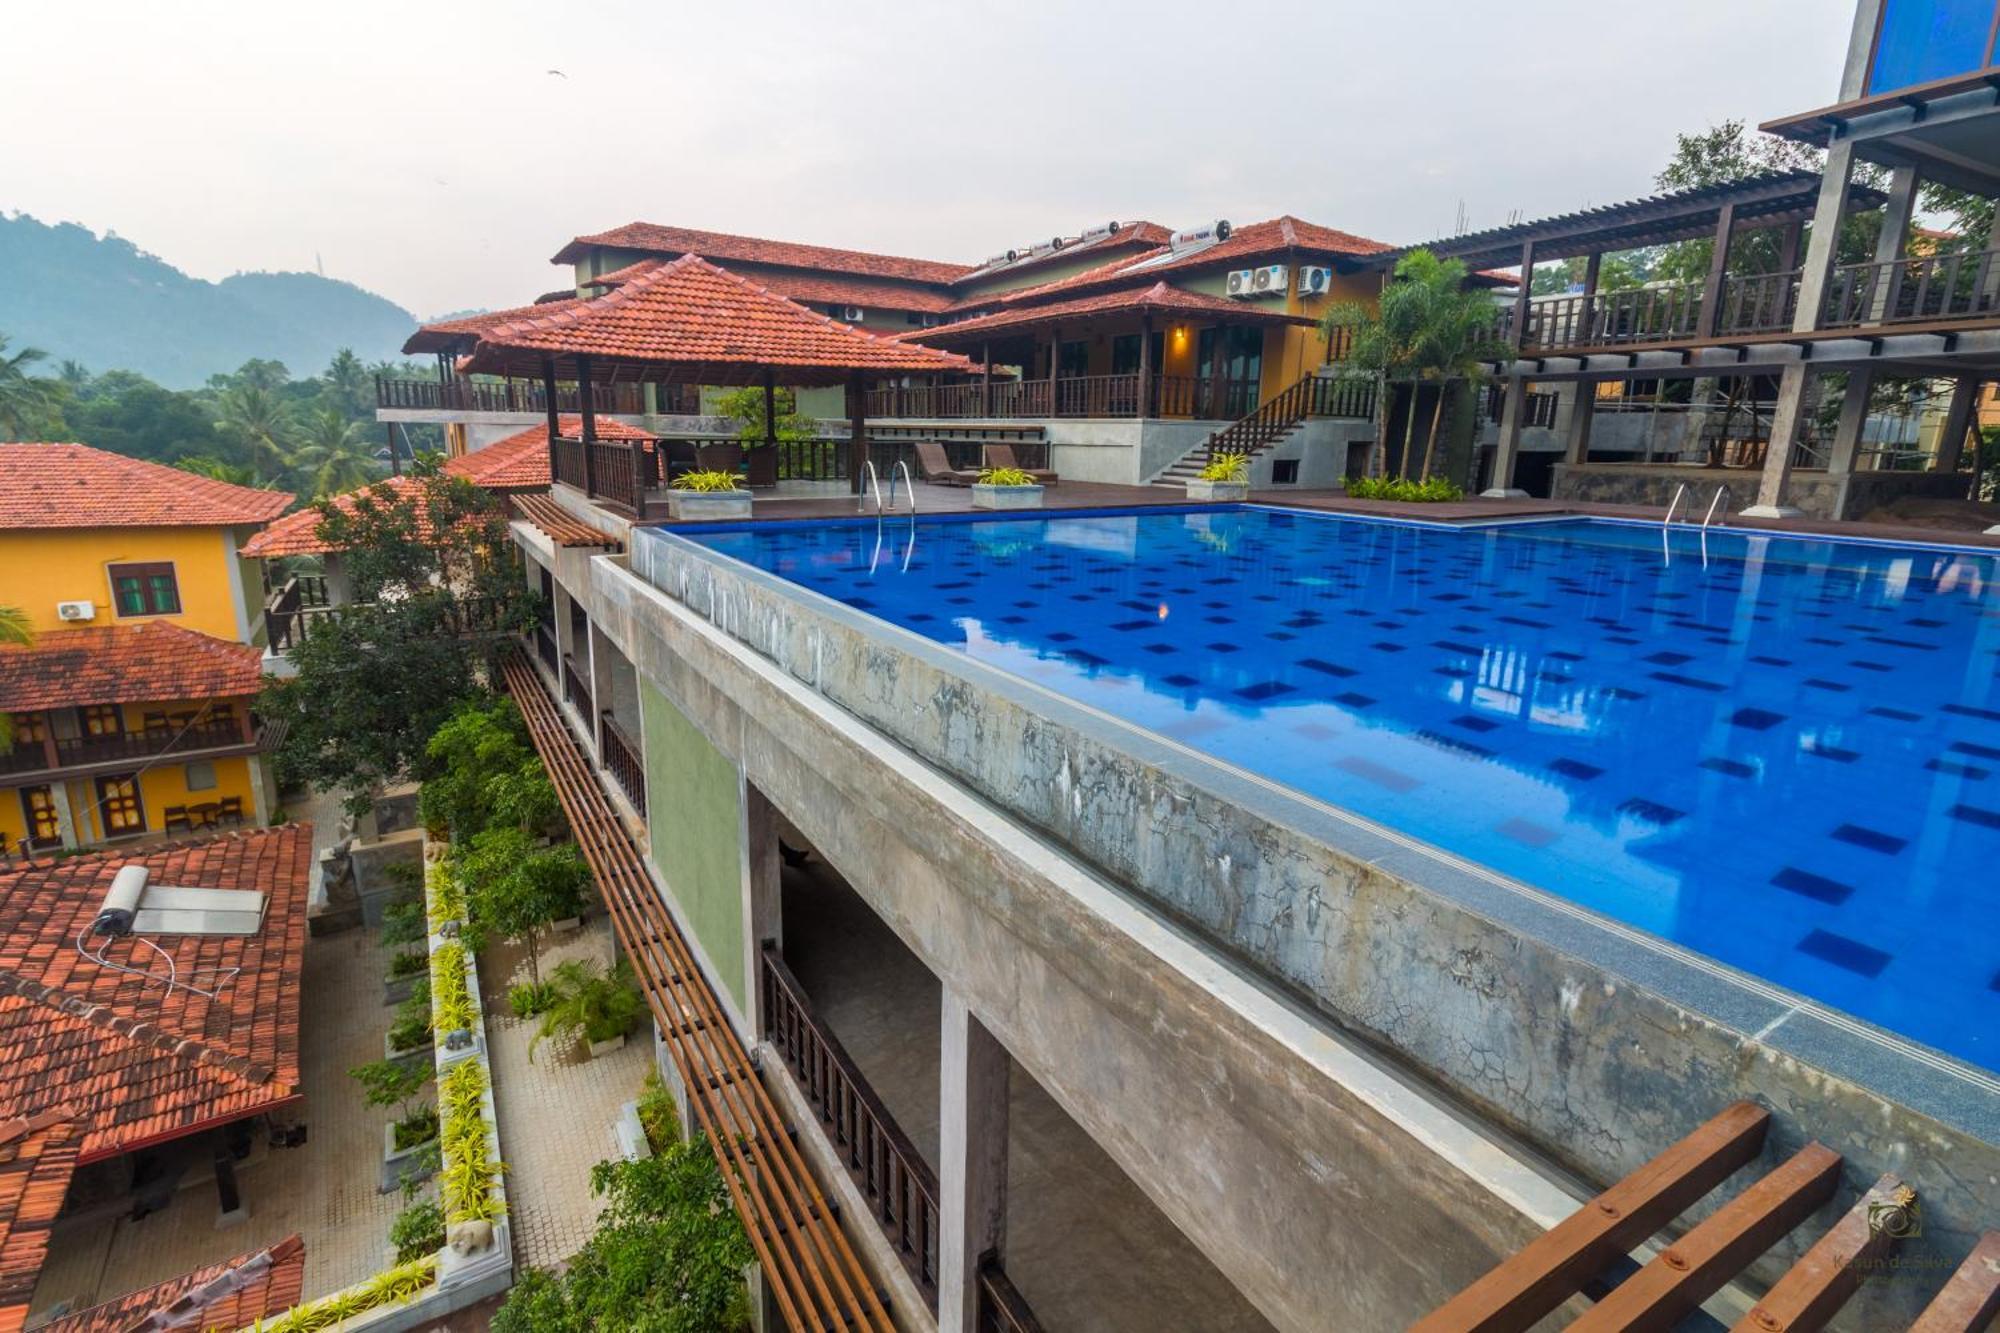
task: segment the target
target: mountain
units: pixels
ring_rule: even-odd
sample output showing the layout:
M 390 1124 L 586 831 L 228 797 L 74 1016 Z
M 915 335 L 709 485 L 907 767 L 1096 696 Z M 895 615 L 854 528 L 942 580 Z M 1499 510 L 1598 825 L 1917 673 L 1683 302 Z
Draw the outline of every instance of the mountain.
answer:
M 365 361 L 400 358 L 399 347 L 418 323 L 413 314 L 355 285 L 309 273 L 239 273 L 216 283 L 196 279 L 110 232 L 101 237 L 75 223 L 48 225 L 26 215 L 0 218 L 0 329 L 15 347 L 41 347 L 53 360 L 74 359 L 96 373 L 119 368 L 139 372 L 169 388 L 196 388 L 212 374 L 234 370 L 251 357 L 279 360 L 300 378 L 320 372 L 339 348 L 350 347 Z

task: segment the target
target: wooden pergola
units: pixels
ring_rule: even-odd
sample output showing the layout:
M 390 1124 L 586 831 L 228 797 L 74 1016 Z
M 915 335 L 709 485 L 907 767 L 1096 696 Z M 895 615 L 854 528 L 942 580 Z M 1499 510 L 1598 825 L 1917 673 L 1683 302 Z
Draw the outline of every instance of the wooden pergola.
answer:
M 962 356 L 870 334 L 820 315 L 692 254 L 634 276 L 609 294 L 486 328 L 458 367 L 460 372 L 541 377 L 548 405 L 552 476 L 565 481 L 555 454 L 561 438 L 554 386 L 560 377 L 577 381 L 586 492 L 597 493 L 597 432 L 591 390 L 598 383 L 636 382 L 663 385 L 762 386 L 765 398 L 766 445 L 775 446 L 775 388 L 845 385 L 848 389 L 850 486 L 858 492 L 867 454 L 865 390 L 869 376 L 973 372 L 974 364 Z M 634 451 L 634 487 L 640 460 Z

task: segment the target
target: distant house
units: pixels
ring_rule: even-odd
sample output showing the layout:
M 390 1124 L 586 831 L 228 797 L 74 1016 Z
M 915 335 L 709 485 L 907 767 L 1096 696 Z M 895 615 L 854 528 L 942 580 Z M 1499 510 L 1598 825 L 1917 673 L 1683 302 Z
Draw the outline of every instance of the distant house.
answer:
M 77 444 L 0 443 L 0 605 L 22 609 L 37 635 L 31 647 L 0 647 L 0 711 L 11 715 L 12 746 L 0 754 L 0 855 L 192 831 L 216 823 L 265 823 L 275 802 L 262 738 L 250 706 L 261 685 L 263 586 L 261 565 L 238 554 L 245 541 L 292 503 L 290 494 L 235 485 Z

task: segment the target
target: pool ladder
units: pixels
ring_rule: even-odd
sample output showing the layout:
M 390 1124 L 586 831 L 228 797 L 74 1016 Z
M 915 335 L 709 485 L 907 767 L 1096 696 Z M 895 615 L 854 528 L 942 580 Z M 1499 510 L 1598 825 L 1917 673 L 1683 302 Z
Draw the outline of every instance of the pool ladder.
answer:
M 892 472 L 886 504 L 877 471 L 871 459 L 864 462 L 869 485 L 863 490 L 857 509 L 865 512 L 868 494 L 872 490 L 875 500 L 878 517 L 893 511 L 896 489 L 896 473 L 901 472 L 912 518 L 917 512 L 913 479 L 906 461 L 898 460 L 896 470 Z
M 1705 531 L 1716 518 L 1718 508 L 1726 497 L 1730 494 L 1729 487 L 1725 484 L 1719 485 L 1700 525 Z M 1681 483 L 1675 491 L 1663 521 L 1663 530 L 1671 526 L 1676 511 L 1684 499 L 1689 495 L 1688 483 Z M 1723 510 L 1723 516 L 1727 517 L 1727 510 Z

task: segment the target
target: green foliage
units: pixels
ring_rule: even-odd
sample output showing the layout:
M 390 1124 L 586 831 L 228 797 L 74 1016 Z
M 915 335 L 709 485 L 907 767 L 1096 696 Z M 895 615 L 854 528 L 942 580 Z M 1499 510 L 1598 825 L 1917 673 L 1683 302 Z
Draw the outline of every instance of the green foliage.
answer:
M 1020 468 L 988 468 L 981 471 L 977 479 L 979 484 L 993 486 L 1032 486 L 1038 484 L 1033 475 Z
M 663 1153 L 672 1145 L 680 1141 L 680 1128 L 677 1108 L 672 1095 L 656 1071 L 649 1071 L 644 1081 L 641 1094 L 636 1103 L 636 1111 L 650 1147 L 656 1155 Z
M 60 420 L 57 394 L 51 382 L 30 374 L 30 368 L 46 360 L 47 353 L 36 347 L 25 347 L 9 355 L 9 338 L 0 334 L 0 439 L 11 441 L 28 440 L 55 433 L 47 429 L 47 425 Z
M 543 1012 L 541 1025 L 529 1046 L 530 1059 L 543 1041 L 553 1039 L 565 1045 L 580 1040 L 595 1043 L 612 1040 L 629 1032 L 647 1012 L 646 1001 L 636 986 L 629 962 L 623 959 L 607 974 L 583 959 L 569 959 L 553 969 L 550 979 L 555 1001 Z
M 747 444 L 760 444 L 766 439 L 764 391 L 759 385 L 732 390 L 721 397 L 716 406 L 718 413 L 736 420 L 738 438 Z M 795 394 L 790 388 L 775 388 L 774 393 L 776 411 L 775 438 L 781 444 L 795 444 L 810 441 L 816 433 L 817 426 L 814 418 L 797 413 Z
M 439 1131 L 439 1115 L 434 1107 L 419 1107 L 408 1115 L 397 1120 L 393 1127 L 393 1140 L 396 1150 L 402 1151 L 436 1139 Z
M 423 766 L 426 776 L 420 795 L 420 815 L 427 828 L 447 830 L 458 842 L 468 842 L 491 827 L 505 826 L 553 837 L 563 830 L 563 819 L 555 791 L 531 746 L 518 709 L 505 699 L 482 696 L 466 699 L 426 741 Z
M 379 932 L 380 942 L 386 946 L 393 947 L 416 943 L 423 940 L 427 934 L 423 903 L 416 901 L 404 901 L 390 904 L 384 909 L 382 925 Z
M 446 1237 L 443 1211 L 436 1202 L 421 1201 L 412 1204 L 401 1211 L 390 1224 L 389 1243 L 395 1248 L 398 1263 L 408 1263 L 442 1248 Z
M 546 1012 L 555 1002 L 557 995 L 549 982 L 525 982 L 512 985 L 507 992 L 510 1010 L 516 1018 L 525 1019 L 537 1017 Z
M 690 470 L 676 477 L 672 483 L 672 489 L 695 493 L 719 493 L 732 492 L 739 489 L 736 474 L 721 470 Z
M 367 1105 L 397 1108 L 398 1119 L 406 1119 L 412 1114 L 412 1104 L 429 1079 L 429 1071 L 421 1067 L 410 1067 L 400 1062 L 383 1059 L 348 1069 L 348 1074 L 363 1085 Z
M 1463 499 L 1464 493 L 1460 487 L 1443 477 L 1431 477 L 1421 481 L 1384 476 L 1380 477 L 1351 477 L 1346 480 L 1346 492 L 1351 498 L 1415 502 L 1447 502 Z
M 755 1254 L 733 1210 L 721 1172 L 705 1137 L 670 1144 L 656 1156 L 634 1162 L 602 1162 L 593 1170 L 592 1185 L 607 1201 L 598 1229 L 560 1275 L 537 1270 L 522 1274 L 492 1322 L 493 1333 L 578 1333 L 609 1328 L 657 1330 L 661 1333 L 712 1333 L 744 1327 L 748 1312 L 742 1273 Z
M 491 1154 L 482 1100 L 487 1087 L 485 1067 L 475 1059 L 464 1059 L 447 1069 L 440 1078 L 439 1097 L 444 1122 L 440 1137 L 443 1161 L 439 1179 L 442 1203 L 448 1224 L 474 1220 L 494 1221 L 504 1213 L 504 1205 L 494 1187 L 505 1166 Z
M 427 970 L 429 960 L 424 952 L 404 951 L 391 955 L 387 969 L 387 975 L 392 980 L 399 980 L 420 974 Z
M 433 1029 L 438 1032 L 471 1031 L 478 1017 L 468 981 L 469 956 L 462 942 L 452 941 L 440 945 L 430 956 L 430 973 Z
M 0 645 L 28 646 L 33 643 L 35 636 L 26 612 L 12 606 L 0 606 Z M 12 713 L 0 709 L 0 754 L 11 752 L 14 737 Z
M 1249 458 L 1247 454 L 1226 453 L 1213 456 L 1199 473 L 1199 480 L 1214 483 L 1239 483 L 1248 480 Z
M 412 1051 L 426 1044 L 432 1036 L 431 988 L 429 976 L 419 976 L 407 997 L 396 1006 L 393 1019 L 387 1034 L 393 1048 L 398 1051 Z
M 469 847 L 457 854 L 468 891 L 471 920 L 476 929 L 521 942 L 528 950 L 531 980 L 539 982 L 539 933 L 551 923 L 581 914 L 590 881 L 589 867 L 573 843 L 537 847 L 531 835 L 517 828 L 491 828 L 475 837 Z

